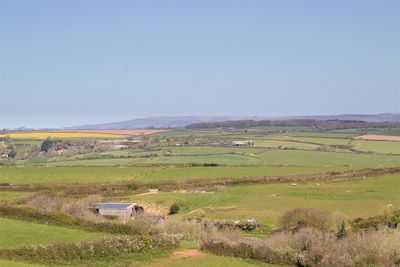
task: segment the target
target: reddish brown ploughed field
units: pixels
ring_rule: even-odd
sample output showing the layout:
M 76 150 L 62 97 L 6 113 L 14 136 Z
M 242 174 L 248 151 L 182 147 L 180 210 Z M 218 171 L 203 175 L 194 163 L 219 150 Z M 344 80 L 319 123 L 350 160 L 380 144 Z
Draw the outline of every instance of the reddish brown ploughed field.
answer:
M 367 140 L 384 141 L 400 141 L 400 136 L 396 136 L 380 135 L 363 135 L 361 136 L 355 137 L 356 139 Z

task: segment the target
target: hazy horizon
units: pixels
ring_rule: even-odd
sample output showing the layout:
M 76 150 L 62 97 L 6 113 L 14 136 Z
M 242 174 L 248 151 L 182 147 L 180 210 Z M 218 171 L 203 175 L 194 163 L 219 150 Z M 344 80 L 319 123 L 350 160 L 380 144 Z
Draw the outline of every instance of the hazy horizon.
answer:
M 0 92 L 3 111 L 0 117 L 0 128 L 30 127 L 47 128 L 130 120 L 136 118 L 159 116 L 237 115 L 254 116 L 281 116 L 393 113 L 399 112 L 400 80 L 400 1 L 241 1 L 100 1 L 0 0 Z

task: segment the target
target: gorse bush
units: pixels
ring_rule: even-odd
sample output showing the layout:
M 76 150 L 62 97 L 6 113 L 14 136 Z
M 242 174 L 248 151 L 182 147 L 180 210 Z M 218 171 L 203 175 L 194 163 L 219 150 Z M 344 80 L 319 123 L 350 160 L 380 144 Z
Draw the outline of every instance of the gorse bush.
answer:
M 177 203 L 173 203 L 170 208 L 169 214 L 171 215 L 176 214 L 179 212 L 180 208 L 180 207 Z
M 304 209 L 297 209 L 290 211 L 286 212 L 281 218 L 279 222 L 280 227 L 284 230 L 297 230 L 301 228 L 308 227 L 312 227 L 323 230 L 328 230 L 331 226 L 333 222 L 331 214 L 325 211 L 319 209 L 311 208 Z
M 226 236 L 210 239 L 203 242 L 202 249 L 219 255 L 233 256 L 238 257 L 256 259 L 269 263 L 280 264 L 286 264 L 300 266 L 324 266 L 328 267 L 339 266 L 347 267 L 354 266 L 400 266 L 400 230 L 392 230 L 388 229 L 376 231 L 369 231 L 352 233 L 347 235 L 341 239 L 337 239 L 334 233 L 313 228 L 300 228 L 298 231 L 280 232 L 271 236 L 264 241 L 260 239 L 259 241 L 249 240 L 244 238 L 232 240 Z
M 64 213 L 73 217 L 88 221 L 102 221 L 101 217 L 97 216 L 91 212 L 89 208 L 90 204 L 97 203 L 101 201 L 101 197 L 97 195 L 90 195 L 84 198 L 78 199 L 73 199 L 60 196 L 55 194 L 49 193 L 37 193 L 29 200 L 25 203 L 35 208 L 41 212 L 50 213 Z

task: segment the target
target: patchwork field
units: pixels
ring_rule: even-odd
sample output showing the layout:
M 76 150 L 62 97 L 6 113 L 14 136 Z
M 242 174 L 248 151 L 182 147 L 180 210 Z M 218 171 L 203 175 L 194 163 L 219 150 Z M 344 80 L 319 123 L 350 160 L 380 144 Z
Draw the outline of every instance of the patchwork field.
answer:
M 287 212 L 297 208 L 315 208 L 329 212 L 347 220 L 384 214 L 389 207 L 400 207 L 400 146 L 400 142 L 363 140 L 354 138 L 370 131 L 365 129 L 316 132 L 306 127 L 258 127 L 245 131 L 241 129 L 190 130 L 178 129 L 168 131 L 146 130 L 34 132 L 10 133 L 11 140 L 1 135 L 0 148 L 5 154 L 15 149 L 16 156 L 3 156 L 0 160 L 0 205 L 23 209 L 35 198 L 67 214 L 81 214 L 88 211 L 87 196 L 104 202 L 139 203 L 151 215 L 167 215 L 173 203 L 179 207 L 178 213 L 166 218 L 230 221 L 256 219 L 263 229 L 245 233 L 244 236 L 267 238 L 271 231 L 279 230 L 279 218 Z M 106 219 L 111 226 L 103 225 L 93 232 L 78 230 L 83 228 L 54 226 L 55 222 L 31 223 L 28 217 L 11 219 L 0 216 L 0 231 L 0 250 L 6 248 L 20 248 L 27 245 L 48 245 L 56 242 L 75 243 L 84 240 L 95 240 L 106 235 L 103 229 L 125 223 L 116 218 Z M 167 250 L 152 254 L 131 254 L 114 257 L 98 258 L 83 262 L 82 266 L 274 266 L 251 260 L 218 256 L 199 250 L 199 241 L 183 240 L 192 244 L 188 249 L 184 243 L 179 249 Z M 61 266 L 65 263 L 32 261 L 23 262 L 0 258 L 0 266 Z M 44 139 L 50 136 L 53 141 L 53 150 L 46 151 L 41 149 Z M 254 146 L 235 146 L 234 141 L 253 140 Z M 117 140 L 126 140 L 132 135 L 136 141 L 128 145 Z M 40 200 L 41 194 L 50 194 L 49 199 Z M 59 198 L 72 203 L 58 204 Z M 69 261 L 67 265 L 76 265 L 77 261 Z M 337 178 L 344 171 L 348 176 Z M 143 232 L 144 222 L 137 230 Z

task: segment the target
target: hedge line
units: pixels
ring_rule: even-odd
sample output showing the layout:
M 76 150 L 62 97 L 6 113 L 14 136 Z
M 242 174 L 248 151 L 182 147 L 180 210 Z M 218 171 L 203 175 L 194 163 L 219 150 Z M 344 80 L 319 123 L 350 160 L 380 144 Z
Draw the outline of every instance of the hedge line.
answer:
M 57 213 L 43 213 L 36 210 L 32 208 L 21 208 L 13 206 L 0 206 L 0 217 L 4 217 L 8 218 L 21 220 L 39 223 L 43 223 L 51 225 L 60 226 L 68 228 L 78 229 L 93 232 L 105 232 L 114 234 L 131 235 L 140 235 L 133 227 L 124 224 L 110 223 L 97 223 L 85 221 L 69 216 L 65 214 Z
M 60 262 L 58 263 L 84 260 L 103 259 L 130 253 L 143 253 L 164 251 L 176 248 L 179 246 L 179 239 L 173 236 L 162 235 L 157 235 L 146 238 L 139 236 L 121 236 L 96 240 L 86 241 L 74 244 L 62 243 L 45 246 L 37 245 L 14 249 L 0 249 L 0 258 L 9 259 L 20 261 L 37 262 L 41 263 Z

